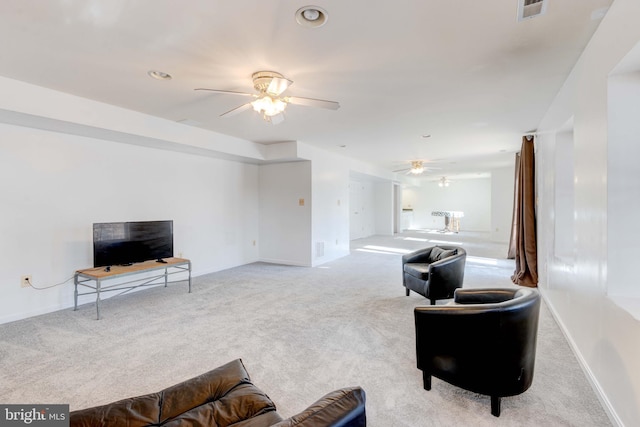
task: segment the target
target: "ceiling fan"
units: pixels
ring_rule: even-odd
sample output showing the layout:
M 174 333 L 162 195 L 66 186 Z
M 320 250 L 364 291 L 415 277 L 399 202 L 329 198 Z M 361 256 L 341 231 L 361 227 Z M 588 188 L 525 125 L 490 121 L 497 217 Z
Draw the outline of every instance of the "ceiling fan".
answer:
M 227 116 L 232 116 L 252 108 L 257 112 L 261 114 L 264 120 L 274 125 L 280 123 L 284 120 L 284 111 L 288 104 L 291 104 L 337 110 L 340 106 L 338 102 L 309 98 L 289 96 L 280 96 L 293 82 L 279 73 L 271 71 L 259 71 L 252 74 L 253 86 L 258 93 L 250 93 L 204 88 L 196 88 L 195 90 L 207 91 L 226 94 L 250 97 L 254 98 L 254 100 L 235 108 L 220 115 L 220 117 Z
M 441 187 L 449 187 L 449 186 L 452 181 L 447 178 L 444 176 L 438 180 L 438 186 Z
M 426 171 L 433 170 L 438 170 L 438 168 L 434 168 L 425 166 L 423 160 L 415 160 L 410 162 L 411 167 L 392 171 L 395 172 L 405 172 L 408 176 L 409 174 L 414 175 L 419 175 Z

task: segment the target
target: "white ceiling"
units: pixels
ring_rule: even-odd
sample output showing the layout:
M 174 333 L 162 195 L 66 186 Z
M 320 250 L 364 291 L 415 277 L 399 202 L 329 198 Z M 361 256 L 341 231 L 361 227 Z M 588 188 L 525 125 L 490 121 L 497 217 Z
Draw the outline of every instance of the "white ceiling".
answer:
M 176 121 L 188 119 L 200 127 L 262 143 L 296 140 L 393 170 L 408 167 L 410 160 L 422 159 L 441 168 L 435 174 L 478 173 L 509 164 L 520 147 L 522 134 L 534 130 L 598 25 L 603 11 L 613 0 L 549 0 L 546 14 L 520 23 L 516 20 L 518 0 L 347 0 L 268 0 L 46 0 L 0 1 L 0 29 L 1 47 L 0 75 Z M 276 70 L 295 82 L 284 94 L 338 101 L 342 107 L 336 111 L 292 105 L 287 108 L 285 122 L 273 127 L 252 110 L 222 119 L 219 115 L 246 102 L 246 98 L 192 90 L 201 87 L 252 93 L 251 74 L 260 70 Z M 296 24 L 295 11 L 312 3 L 328 11 L 328 22 L 320 28 L 306 28 Z M 159 70 L 173 75 L 170 81 L 156 81 L 147 75 L 148 70 Z

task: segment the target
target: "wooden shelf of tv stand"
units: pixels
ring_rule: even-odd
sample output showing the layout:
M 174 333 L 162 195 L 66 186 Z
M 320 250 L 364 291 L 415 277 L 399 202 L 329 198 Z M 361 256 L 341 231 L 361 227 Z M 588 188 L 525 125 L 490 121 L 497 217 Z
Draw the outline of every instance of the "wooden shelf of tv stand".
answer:
M 153 286 L 162 285 L 156 280 L 163 279 L 165 288 L 168 283 L 168 276 L 179 273 L 188 272 L 188 292 L 191 293 L 191 262 L 187 259 L 171 257 L 172 258 L 164 258 L 164 263 L 153 260 L 146 261 L 129 265 L 118 265 L 110 266 L 109 271 L 106 271 L 106 267 L 99 267 L 77 270 L 74 275 L 74 311 L 77 310 L 78 295 L 96 294 L 96 301 L 97 319 L 100 319 L 100 293 L 109 291 L 122 290 L 128 291 L 143 286 Z M 102 286 L 102 281 L 113 279 L 144 273 L 149 273 L 158 270 L 163 270 L 160 274 L 138 278 L 108 286 Z M 82 293 L 78 293 L 78 285 L 92 289 L 92 291 Z

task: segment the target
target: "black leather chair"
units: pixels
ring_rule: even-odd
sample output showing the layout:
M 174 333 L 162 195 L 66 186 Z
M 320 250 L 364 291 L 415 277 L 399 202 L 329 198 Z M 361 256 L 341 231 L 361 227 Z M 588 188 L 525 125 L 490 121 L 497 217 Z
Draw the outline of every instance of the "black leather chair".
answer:
M 431 305 L 435 305 L 436 300 L 453 298 L 455 289 L 463 287 L 464 272 L 466 257 L 466 252 L 463 248 L 455 246 L 434 246 L 403 255 L 402 259 L 403 275 L 403 284 L 406 289 L 406 295 L 409 296 L 411 290 L 431 300 Z
M 540 302 L 538 291 L 528 288 L 513 289 L 458 289 L 455 293 L 454 304 L 431 307 L 416 307 L 414 311 L 416 334 L 417 368 L 423 371 L 424 389 L 431 390 L 431 376 L 473 392 L 491 396 L 491 413 L 496 417 L 500 415 L 501 398 L 521 394 L 529 388 L 533 380 Z

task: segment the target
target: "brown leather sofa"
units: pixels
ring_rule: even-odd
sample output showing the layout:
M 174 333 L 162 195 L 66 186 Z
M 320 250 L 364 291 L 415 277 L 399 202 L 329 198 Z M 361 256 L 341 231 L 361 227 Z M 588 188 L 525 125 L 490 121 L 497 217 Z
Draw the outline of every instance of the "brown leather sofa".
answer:
M 417 307 L 414 310 L 416 337 L 417 366 L 423 373 L 424 389 L 430 390 L 432 376 L 472 392 L 491 396 L 491 414 L 499 417 L 501 398 L 522 393 L 529 388 L 533 381 L 540 303 L 540 295 L 536 290 L 525 288 L 491 288 L 487 289 L 456 289 L 453 305 Z
M 299 414 L 284 420 L 276 411 L 275 405 L 268 396 L 253 384 L 241 360 L 237 359 L 218 368 L 158 392 L 122 400 L 105 405 L 70 412 L 70 426 L 110 426 L 134 427 L 143 426 L 207 426 L 260 427 L 264 426 L 287 427 L 322 427 L 326 426 L 357 427 L 366 426 L 365 401 L 365 391 L 359 387 L 345 388 L 329 393 Z
M 462 247 L 441 245 L 418 250 L 402 256 L 403 278 L 403 285 L 406 289 L 406 297 L 413 291 L 429 299 L 432 305 L 435 305 L 436 300 L 453 298 L 455 290 L 463 286 L 464 273 L 466 260 L 466 252 Z

